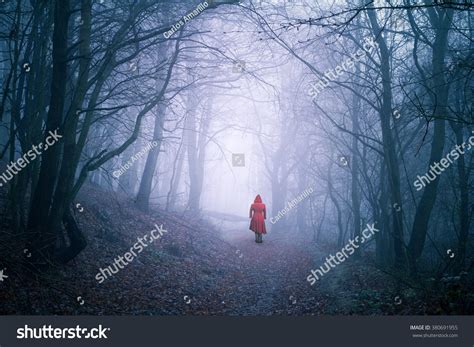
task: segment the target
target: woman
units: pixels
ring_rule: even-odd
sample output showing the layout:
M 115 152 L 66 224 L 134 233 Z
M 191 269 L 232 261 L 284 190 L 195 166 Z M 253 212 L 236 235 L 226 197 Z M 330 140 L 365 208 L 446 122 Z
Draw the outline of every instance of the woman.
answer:
M 266 207 L 261 198 L 258 194 L 250 208 L 249 217 L 251 220 L 249 229 L 255 232 L 255 242 L 262 243 L 262 234 L 266 234 L 265 220 L 266 218 Z

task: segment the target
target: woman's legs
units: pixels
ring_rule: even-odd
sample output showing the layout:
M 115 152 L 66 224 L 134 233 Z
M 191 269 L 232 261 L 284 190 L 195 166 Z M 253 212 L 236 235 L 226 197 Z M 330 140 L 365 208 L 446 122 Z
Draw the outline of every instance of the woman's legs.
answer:
M 264 242 L 262 240 L 262 234 L 257 232 L 255 232 L 255 241 L 256 243 L 260 243 Z

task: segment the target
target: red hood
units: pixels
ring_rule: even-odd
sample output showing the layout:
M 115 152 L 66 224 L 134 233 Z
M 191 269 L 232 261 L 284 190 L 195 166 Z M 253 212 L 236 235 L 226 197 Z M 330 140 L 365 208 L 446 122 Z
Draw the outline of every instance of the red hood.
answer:
M 262 203 L 262 199 L 261 199 L 260 195 L 257 195 L 254 201 L 254 203 Z

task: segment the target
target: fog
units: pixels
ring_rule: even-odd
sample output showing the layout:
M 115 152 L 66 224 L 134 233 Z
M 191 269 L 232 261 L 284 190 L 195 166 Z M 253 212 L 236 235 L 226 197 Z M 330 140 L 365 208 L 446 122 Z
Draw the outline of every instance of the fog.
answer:
M 4 6 L 1 72 L 2 92 L 0 112 L 0 157 L 6 165 L 26 154 L 52 130 L 60 129 L 64 141 L 44 154 L 12 182 L 11 196 L 14 230 L 42 230 L 55 240 L 74 219 L 69 210 L 85 188 L 93 187 L 131 203 L 145 213 L 153 211 L 222 223 L 228 228 L 248 233 L 249 207 L 259 193 L 267 209 L 267 224 L 273 235 L 297 236 L 308 244 L 334 248 L 359 235 L 368 223 L 375 223 L 381 231 L 366 248 L 380 266 L 396 266 L 414 274 L 421 268 L 433 270 L 446 262 L 442 255 L 450 244 L 460 256 L 446 270 L 456 274 L 467 267 L 472 257 L 472 152 L 466 149 L 473 130 L 472 57 L 472 5 L 460 1 L 442 5 L 436 2 L 378 1 L 367 4 L 356 1 L 241 1 L 231 0 L 160 2 L 144 0 L 92 1 L 71 1 L 56 10 L 69 16 L 51 16 L 51 5 L 25 5 L 15 10 L 11 2 Z M 67 261 L 79 254 L 85 245 L 75 247 L 72 240 Z M 423 176 L 438 164 L 443 166 L 433 179 Z M 462 144 L 466 150 L 446 158 Z

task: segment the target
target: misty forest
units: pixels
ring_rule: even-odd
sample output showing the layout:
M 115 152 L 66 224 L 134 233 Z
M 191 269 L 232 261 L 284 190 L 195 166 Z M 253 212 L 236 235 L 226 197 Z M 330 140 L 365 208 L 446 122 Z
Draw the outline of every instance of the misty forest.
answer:
M 471 0 L 169 0 L 0 0 L 0 314 L 179 315 L 462 315 L 474 313 L 474 102 L 474 7 Z M 250 231 L 256 217 L 266 233 Z

